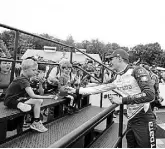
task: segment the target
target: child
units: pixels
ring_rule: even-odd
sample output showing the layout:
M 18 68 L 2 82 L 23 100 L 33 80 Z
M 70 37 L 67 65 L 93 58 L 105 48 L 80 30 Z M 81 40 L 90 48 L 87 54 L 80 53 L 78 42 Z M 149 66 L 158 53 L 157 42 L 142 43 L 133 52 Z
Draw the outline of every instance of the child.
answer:
M 4 101 L 5 93 L 7 88 L 10 83 L 11 69 L 11 62 L 4 61 L 0 61 L 0 93 L 1 91 L 0 101 Z
M 45 84 L 45 80 L 46 82 L 45 77 L 46 65 L 42 64 L 39 64 L 38 67 L 38 73 L 35 77 L 34 75 L 30 80 L 31 84 L 31 88 L 32 87 L 35 94 L 43 95 L 44 94 Z
M 72 94 L 68 95 L 70 94 L 63 94 L 64 91 L 65 93 L 65 87 L 67 87 L 71 86 L 72 82 L 71 81 L 71 74 L 72 66 L 69 61 L 65 60 L 67 61 L 63 61 L 60 63 L 61 75 L 59 78 L 59 88 L 60 92 L 59 96 L 61 95 L 69 98 L 70 100 L 69 106 L 67 107 L 65 108 L 67 108 L 67 112 L 70 114 L 74 113 L 73 112 L 73 111 L 77 112 L 75 111 L 79 111 L 78 110 L 75 106 L 76 95 Z
M 44 132 L 48 130 L 48 129 L 44 127 L 44 126 L 40 120 L 40 110 L 43 99 L 48 99 L 53 98 L 55 97 L 51 95 L 47 96 L 35 95 L 30 85 L 30 79 L 31 77 L 36 75 L 37 73 L 38 65 L 36 61 L 32 59 L 26 59 L 24 60 L 23 60 L 21 65 L 22 71 L 22 75 L 14 80 L 12 82 L 9 86 L 6 92 L 4 103 L 8 108 L 13 108 L 21 110 L 23 112 L 27 112 L 31 110 L 33 105 L 34 119 L 33 123 L 30 126 L 30 128 L 36 130 L 40 132 Z
M 45 89 L 45 93 L 48 93 L 57 94 L 58 90 L 58 85 L 59 83 L 58 78 L 60 75 L 60 68 L 57 66 L 53 67 L 51 66 L 48 71 L 46 75 Z
M 96 67 L 95 70 L 94 74 L 91 75 L 95 77 L 101 81 L 102 81 L 102 75 L 101 68 L 100 67 Z M 100 82 L 96 80 L 92 77 L 91 78 L 90 82 L 93 83 L 100 83 Z

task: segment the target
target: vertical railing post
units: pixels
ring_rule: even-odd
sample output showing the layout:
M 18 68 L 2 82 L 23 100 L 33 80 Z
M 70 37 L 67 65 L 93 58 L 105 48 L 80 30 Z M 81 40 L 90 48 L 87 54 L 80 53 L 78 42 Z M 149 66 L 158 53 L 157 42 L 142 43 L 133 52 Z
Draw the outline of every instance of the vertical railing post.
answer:
M 70 62 L 72 65 L 73 59 L 73 52 L 74 48 L 72 46 L 70 54 Z
M 70 64 L 71 62 L 72 66 L 73 68 L 73 63 L 72 65 L 73 60 L 73 48 L 74 50 L 73 46 L 70 50 Z M 72 78 L 72 73 L 70 73 L 70 78 Z
M 14 57 L 13 55 L 14 61 L 13 60 L 12 65 L 11 74 L 10 81 L 11 83 L 14 78 L 15 66 L 15 65 L 17 57 L 18 46 L 19 36 L 19 31 L 16 31 L 15 34 L 14 48 Z
M 123 131 L 123 107 L 124 107 L 122 103 L 120 106 L 119 120 L 119 128 L 118 137 L 121 138 L 121 140 L 118 145 L 119 148 L 122 148 L 122 141 L 123 137 L 122 139 L 123 134 L 122 135 Z
M 102 66 L 102 70 L 101 74 L 102 74 L 101 82 L 103 83 L 104 79 L 104 66 Z M 100 108 L 102 108 L 103 94 L 102 92 L 100 95 L 101 96 L 100 99 Z M 105 52 L 102 56 L 102 61 L 104 65 L 105 56 Z

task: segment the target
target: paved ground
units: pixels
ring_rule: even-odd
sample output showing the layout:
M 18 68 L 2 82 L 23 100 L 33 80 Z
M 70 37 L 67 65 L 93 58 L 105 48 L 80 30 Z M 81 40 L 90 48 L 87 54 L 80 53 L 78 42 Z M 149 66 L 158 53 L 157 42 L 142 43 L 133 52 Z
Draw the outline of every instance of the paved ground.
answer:
M 165 130 L 165 107 L 163 107 L 157 111 L 158 114 L 157 114 L 159 121 L 158 119 L 157 123 L 161 128 Z M 162 139 L 157 139 L 157 148 L 165 148 L 165 138 L 160 138 Z M 164 117 L 159 117 L 159 112 L 160 113 L 164 113 Z

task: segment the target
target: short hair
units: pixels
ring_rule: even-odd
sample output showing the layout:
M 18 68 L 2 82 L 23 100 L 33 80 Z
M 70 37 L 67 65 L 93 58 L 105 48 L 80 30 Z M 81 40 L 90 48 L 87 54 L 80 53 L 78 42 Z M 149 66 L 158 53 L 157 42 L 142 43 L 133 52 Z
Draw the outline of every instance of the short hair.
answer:
M 31 67 L 39 65 L 37 63 L 37 62 L 31 59 L 26 59 L 22 61 L 21 66 L 22 70 L 26 70 L 30 68 Z
M 93 64 L 93 61 L 92 60 L 88 60 L 87 63 L 88 64 L 89 63 Z
M 72 67 L 72 65 L 68 60 L 64 60 L 59 63 L 61 68 L 68 67 Z
M 46 65 L 44 64 L 38 64 L 38 70 L 41 70 L 45 72 L 46 70 Z

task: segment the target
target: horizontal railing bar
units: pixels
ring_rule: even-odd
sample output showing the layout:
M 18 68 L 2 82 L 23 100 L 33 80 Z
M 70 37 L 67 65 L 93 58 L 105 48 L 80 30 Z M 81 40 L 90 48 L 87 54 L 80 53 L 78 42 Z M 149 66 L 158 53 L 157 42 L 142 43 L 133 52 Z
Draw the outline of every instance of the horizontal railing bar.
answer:
M 0 58 L 0 61 L 15 62 L 20 63 L 23 61 L 21 60 L 16 60 L 16 61 L 13 59 Z M 53 65 L 59 65 L 59 63 L 55 63 L 43 62 L 38 61 L 37 63 L 40 64 Z
M 51 148 L 62 148 L 66 147 L 70 145 L 82 136 L 92 128 L 99 124 L 102 120 L 106 118 L 118 105 L 114 104 L 113 104 L 104 111 L 100 113 L 96 116 L 79 127 L 74 130 L 70 133 L 66 135 L 56 142 L 50 146 L 48 147 Z
M 80 69 L 92 77 L 100 83 L 102 83 L 99 79 L 93 76 L 89 73 L 80 67 L 76 65 L 73 65 L 73 67 L 76 67 Z M 12 59 L 0 58 L 0 61 L 15 62 L 20 63 L 23 61 L 21 60 L 17 60 L 15 61 Z M 36 62 L 39 64 L 53 65 L 59 65 L 59 63 L 55 63 L 41 62 Z
M 116 72 L 112 70 L 102 63 L 96 60 L 87 54 L 83 52 L 76 47 L 67 45 L 60 42 L 59 42 L 49 39 L 36 35 L 22 30 L 16 28 L 6 25 L 0 23 L 1 28 L 2 27 L 16 31 L 18 31 L 25 34 L 36 37 L 41 39 L 55 43 L 66 47 L 71 48 L 71 50 L 74 49 L 78 50 L 78 51 L 91 59 L 95 61 L 106 68 L 107 69 L 111 71 Z
M 72 48 L 74 46 L 71 46 L 64 44 L 60 42 L 55 41 L 50 39 L 45 38 L 41 36 L 30 33 L 16 28 L 6 25 L 0 23 L 0 26 L 8 29 L 20 32 L 28 35 L 36 37 L 41 39 L 55 43 L 69 48 Z

